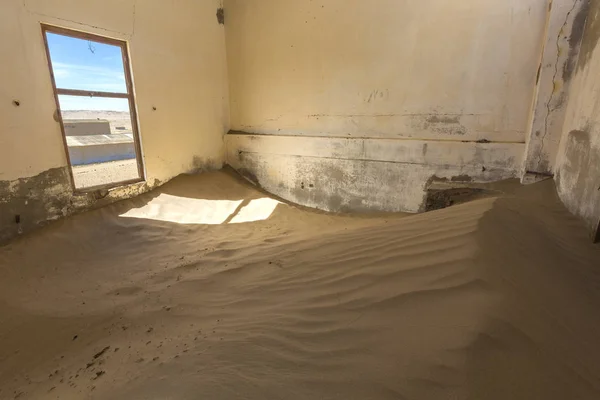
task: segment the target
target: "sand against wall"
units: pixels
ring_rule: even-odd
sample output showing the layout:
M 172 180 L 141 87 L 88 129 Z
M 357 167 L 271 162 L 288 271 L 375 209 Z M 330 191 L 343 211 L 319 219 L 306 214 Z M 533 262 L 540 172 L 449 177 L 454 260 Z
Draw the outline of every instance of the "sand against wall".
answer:
M 0 398 L 41 399 L 444 399 L 600 399 L 600 248 L 590 245 L 583 226 L 559 205 L 550 183 L 517 189 L 508 194 L 417 216 L 378 216 L 367 218 L 325 215 L 279 204 L 266 221 L 240 222 L 264 216 L 272 203 L 263 194 L 223 172 L 180 178 L 145 196 L 62 221 L 0 249 Z M 208 224 L 189 224 L 196 219 Z

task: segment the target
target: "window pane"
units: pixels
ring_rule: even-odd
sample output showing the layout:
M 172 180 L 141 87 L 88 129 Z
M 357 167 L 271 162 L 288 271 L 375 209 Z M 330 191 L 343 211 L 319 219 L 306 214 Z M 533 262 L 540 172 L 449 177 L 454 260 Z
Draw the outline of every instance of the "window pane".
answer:
M 136 148 L 133 135 L 128 99 L 99 98 L 59 95 L 59 100 L 69 154 L 73 172 L 76 188 L 80 189 L 133 180 L 140 178 L 136 158 Z
M 127 93 L 121 49 L 120 47 L 87 40 L 60 35 L 48 32 L 47 37 L 51 61 L 57 88 L 123 93 Z

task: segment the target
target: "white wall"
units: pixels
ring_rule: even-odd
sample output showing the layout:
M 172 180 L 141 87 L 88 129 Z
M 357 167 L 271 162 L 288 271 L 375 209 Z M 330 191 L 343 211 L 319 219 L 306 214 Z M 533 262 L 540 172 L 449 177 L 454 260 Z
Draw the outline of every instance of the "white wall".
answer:
M 486 139 L 491 141 L 524 142 L 545 27 L 547 3 L 541 0 L 464 0 L 458 1 L 436 0 L 414 1 L 382 0 L 331 0 L 309 1 L 285 0 L 226 0 L 227 14 L 226 28 L 231 100 L 232 129 L 253 133 L 460 140 Z
M 215 14 L 220 4 L 219 0 L 142 0 L 96 0 L 90 1 L 68 0 L 3 0 L 0 5 L 0 53 L 3 61 L 0 67 L 0 181 L 31 177 L 49 169 L 67 165 L 59 124 L 53 119 L 55 105 L 40 27 L 41 22 L 125 40 L 129 42 L 142 141 L 148 179 L 164 181 L 178 174 L 208 165 L 220 166 L 224 157 L 222 136 L 228 129 L 228 88 L 223 26 L 218 24 Z M 11 103 L 17 99 L 21 104 L 18 108 Z
M 242 135 L 233 131 L 228 137 L 228 162 L 246 175 L 277 195 L 301 204 L 333 211 L 377 210 L 414 212 L 422 209 L 428 184 L 437 178 L 455 181 L 482 182 L 520 176 L 537 74 L 543 48 L 549 5 L 545 0 L 434 0 L 412 1 L 384 0 L 226 0 L 226 33 L 232 130 L 268 136 Z M 290 136 L 320 137 L 317 141 L 299 141 Z

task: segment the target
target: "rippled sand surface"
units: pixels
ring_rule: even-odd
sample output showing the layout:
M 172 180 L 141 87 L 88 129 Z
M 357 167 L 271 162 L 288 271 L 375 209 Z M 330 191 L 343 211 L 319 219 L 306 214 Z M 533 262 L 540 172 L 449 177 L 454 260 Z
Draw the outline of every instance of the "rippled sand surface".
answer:
M 194 176 L 183 176 L 147 195 L 61 221 L 0 248 L 0 399 L 454 399 L 600 399 L 600 247 L 591 245 L 580 222 L 569 215 L 558 201 L 551 182 L 525 187 L 506 186 L 504 194 L 421 215 L 342 216 L 314 212 L 278 202 L 224 171 Z

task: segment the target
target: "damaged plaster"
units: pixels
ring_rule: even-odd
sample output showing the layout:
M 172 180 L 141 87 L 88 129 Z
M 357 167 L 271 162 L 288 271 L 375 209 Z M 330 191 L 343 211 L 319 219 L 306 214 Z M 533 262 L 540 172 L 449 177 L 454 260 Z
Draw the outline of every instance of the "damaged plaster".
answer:
M 335 138 L 318 138 L 230 133 L 227 137 L 227 162 L 249 181 L 286 200 L 305 206 L 333 212 L 421 212 L 427 209 L 428 188 L 434 181 L 461 182 L 488 182 L 516 177 L 524 148 L 523 144 L 440 142 L 433 141 Z
M 224 4 L 219 0 L 196 1 L 184 0 L 174 6 L 161 1 L 119 0 L 91 1 L 24 0 L 0 2 L 0 26 L 7 39 L 0 43 L 0 53 L 9 61 L 2 65 L 4 79 L 0 93 L 0 216 L 0 241 L 31 230 L 50 221 L 117 200 L 138 195 L 182 173 L 222 167 L 224 160 L 223 136 L 229 129 L 229 106 L 225 41 L 225 32 L 215 19 L 215 11 Z M 70 186 L 66 154 L 43 40 L 41 36 L 40 22 L 127 41 L 130 52 L 142 149 L 147 182 L 106 191 L 76 196 Z
M 30 232 L 53 221 L 76 213 L 106 205 L 119 200 L 134 197 L 150 190 L 160 185 L 158 180 L 148 183 L 144 182 L 108 190 L 103 190 L 80 194 L 73 194 L 68 167 L 60 167 L 51 169 L 29 178 L 22 178 L 11 181 L 0 181 L 0 245 L 19 235 Z
M 600 215 L 600 81 L 598 74 L 600 67 L 600 50 L 598 46 L 600 35 L 600 0 L 590 0 L 589 15 L 582 40 L 579 63 L 572 79 L 573 84 L 569 98 L 562 138 L 558 152 L 555 181 L 560 198 L 571 212 L 582 218 L 593 240 L 599 241 Z
M 590 0 L 588 21 L 583 34 L 578 66 L 572 78 L 573 82 L 569 98 L 562 138 L 558 152 L 555 180 L 559 196 L 567 208 L 574 214 L 582 218 L 593 240 L 599 241 L 600 213 L 600 82 L 598 74 L 600 67 L 600 50 L 598 46 L 600 35 L 600 0 Z
M 565 139 L 564 153 L 556 179 L 559 193 L 568 208 L 575 209 L 575 213 L 582 216 L 591 231 L 593 237 L 597 235 L 598 222 L 600 221 L 600 148 L 592 142 L 592 135 L 600 135 L 599 130 L 584 126 L 582 130 L 574 130 L 568 133 Z
M 568 96 L 570 83 L 578 59 L 581 42 L 589 8 L 589 0 L 553 0 L 548 11 L 547 34 L 539 70 L 531 122 L 527 136 L 527 152 L 524 161 L 522 183 L 531 183 L 553 174 L 554 166 L 566 110 L 566 100 Z

